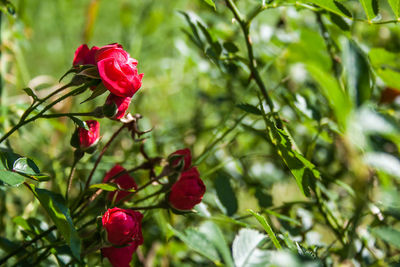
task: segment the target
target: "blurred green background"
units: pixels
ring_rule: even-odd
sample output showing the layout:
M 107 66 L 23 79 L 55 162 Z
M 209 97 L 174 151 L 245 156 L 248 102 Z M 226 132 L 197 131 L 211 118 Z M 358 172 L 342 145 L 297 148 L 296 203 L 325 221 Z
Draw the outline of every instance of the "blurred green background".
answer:
M 99 46 L 119 42 L 138 62 L 139 72 L 144 73 L 143 85 L 133 99 L 129 112 L 142 114 L 141 130 L 153 129 L 146 137 L 145 148 L 149 155 L 166 157 L 179 148 L 190 147 L 207 188 L 203 203 L 197 207 L 197 215 L 178 216 L 162 211 L 146 212 L 143 227 L 145 243 L 139 250 L 133 261 L 144 263 L 143 255 L 152 255 L 148 260 L 155 266 L 209 266 L 210 261 L 196 253 L 177 239 L 168 224 L 180 230 L 212 220 L 218 224 L 230 245 L 239 229 L 250 225 L 261 229 L 254 219 L 249 219 L 247 209 L 261 210 L 270 209 L 271 220 L 282 233 L 288 233 L 310 250 L 336 253 L 337 237 L 328 228 L 315 199 L 303 196 L 292 175 L 274 149 L 266 133 L 263 118 L 238 108 L 238 104 L 246 103 L 259 106 L 258 90 L 250 77 L 245 43 L 238 24 L 222 1 L 216 1 L 216 11 L 204 1 L 122 0 L 14 0 L 15 15 L 3 13 L 1 23 L 1 123 L 3 131 L 10 129 L 31 101 L 21 89 L 29 86 L 42 95 L 60 86 L 58 80 L 71 66 L 75 49 L 83 43 Z M 292 1 L 276 1 L 284 7 L 267 9 L 253 20 L 251 31 L 252 43 L 259 70 L 279 114 L 305 158 L 315 164 L 326 179 L 321 182 L 327 207 L 343 226 L 354 210 L 353 203 L 355 176 L 351 161 L 354 157 L 362 163 L 360 168 L 376 168 L 368 181 L 374 193 L 369 200 L 376 205 L 386 193 L 393 198 L 397 193 L 399 170 L 381 160 L 377 166 L 363 158 L 365 153 L 385 154 L 398 163 L 399 127 L 398 103 L 380 103 L 381 92 L 387 87 L 400 88 L 399 69 L 400 31 L 397 23 L 369 24 L 359 1 L 343 1 L 357 19 L 352 20 L 324 11 L 318 16 L 314 6 L 297 5 Z M 49 173 L 52 179 L 42 186 L 57 192 L 64 192 L 73 154 L 69 141 L 75 126 L 67 119 L 38 120 L 11 136 L 8 143 L 16 152 L 32 158 L 44 172 Z M 350 105 L 335 106 L 322 88 L 336 82 L 346 89 L 352 64 L 347 61 L 346 51 L 354 40 L 369 64 L 361 76 L 366 77 L 370 94 L 362 105 L 353 101 Z M 23 238 L 12 220 L 17 216 L 31 216 L 49 222 L 25 188 L 2 188 L 0 192 L 0 235 L 13 240 Z M 141 163 L 143 158 L 139 151 L 140 142 L 136 142 L 127 134 L 118 139 L 107 153 L 93 180 L 97 184 L 116 162 L 128 169 Z M 79 112 L 90 111 L 104 103 L 106 95 L 84 104 L 79 103 L 91 94 L 87 92 L 74 101 L 66 101 L 56 106 L 54 112 Z M 96 158 L 88 155 L 79 163 L 74 195 L 85 180 Z M 101 119 L 102 145 L 119 126 L 115 121 Z M 249 14 L 264 0 L 235 1 L 242 12 Z M 379 1 L 381 21 L 392 20 L 394 15 L 386 1 Z M 197 26 L 202 45 L 190 39 L 193 29 L 188 21 Z M 317 18 L 323 21 L 332 43 L 323 38 Z M 139 185 L 147 180 L 147 172 L 137 172 L 134 176 Z M 92 217 L 104 211 L 104 207 L 100 205 L 92 210 Z M 90 257 L 92 264 L 99 264 L 99 253 Z M 218 49 L 210 45 L 210 40 L 219 44 L 220 54 L 215 56 Z M 365 232 L 372 218 L 361 224 Z M 306 65 L 315 66 L 316 72 L 311 74 Z M 388 187 L 374 186 L 380 181 Z M 322 73 L 319 80 L 315 75 L 320 69 Z M 335 72 L 335 63 L 342 66 Z M 366 263 L 373 257 L 368 253 Z M 232 49 L 226 43 L 235 43 Z M 204 27 L 210 36 L 199 28 Z M 354 98 L 354 93 L 345 91 Z

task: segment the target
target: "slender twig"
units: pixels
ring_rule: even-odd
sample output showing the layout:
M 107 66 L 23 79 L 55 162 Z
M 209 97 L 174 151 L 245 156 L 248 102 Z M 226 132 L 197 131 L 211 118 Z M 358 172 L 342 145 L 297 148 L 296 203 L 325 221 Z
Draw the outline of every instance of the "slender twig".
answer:
M 48 114 L 42 115 L 41 118 L 56 118 L 63 117 L 80 116 L 96 116 L 97 114 L 93 112 L 81 112 L 79 113 L 64 113 Z
M 115 139 L 122 131 L 126 126 L 124 123 L 111 137 L 107 143 L 105 145 L 99 155 L 90 173 L 85 185 L 84 192 L 88 189 L 92 178 L 103 156 L 111 144 Z
M 58 103 L 67 98 L 75 94 L 77 94 L 81 92 L 87 88 L 87 84 L 83 86 L 73 90 L 70 92 L 62 96 L 42 109 L 40 112 L 31 118 L 27 120 L 25 120 L 28 115 L 33 111 L 36 106 L 32 107 L 30 111 L 23 115 L 18 123 L 8 132 L 0 138 L 0 143 L 1 143 L 5 140 L 13 133 L 23 126 L 38 119 L 42 117 L 44 113 Z M 58 89 L 57 91 L 58 91 L 65 88 L 61 87 L 63 88 Z
M 27 247 L 31 245 L 37 241 L 44 237 L 56 229 L 56 226 L 54 225 L 47 230 L 36 236 L 35 238 L 24 244 L 19 247 L 4 257 L 5 258 L 0 259 L 0 265 L 4 264 L 7 260 L 25 249 Z
M 282 128 L 282 122 L 278 115 L 274 111 L 274 106 L 273 102 L 268 93 L 265 85 L 256 66 L 256 61 L 254 55 L 250 33 L 250 27 L 251 21 L 246 21 L 232 0 L 225 0 L 228 7 L 232 12 L 235 18 L 238 22 L 242 30 L 245 39 L 248 55 L 249 61 L 248 65 L 250 69 L 252 77 L 255 81 L 269 107 L 270 111 L 275 116 L 273 116 L 276 121 L 278 128 Z
M 81 150 L 76 150 L 74 153 L 74 157 L 73 164 L 72 164 L 70 173 L 68 178 L 67 187 L 65 195 L 66 202 L 68 202 L 69 191 L 70 191 L 72 184 L 74 173 L 75 175 L 76 166 L 80 159 L 84 156 L 84 152 L 80 151 Z

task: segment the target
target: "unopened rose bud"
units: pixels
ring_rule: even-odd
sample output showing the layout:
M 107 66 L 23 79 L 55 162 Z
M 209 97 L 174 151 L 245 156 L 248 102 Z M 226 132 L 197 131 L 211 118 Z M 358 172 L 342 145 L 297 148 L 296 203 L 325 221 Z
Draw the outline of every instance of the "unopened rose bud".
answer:
M 130 97 L 122 97 L 112 94 L 110 94 L 107 98 L 105 103 L 103 107 L 103 111 L 106 116 L 113 119 L 121 119 L 125 114 L 130 105 L 131 99 Z
M 181 176 L 176 183 L 172 186 L 171 191 L 169 194 L 168 199 L 170 206 L 175 209 L 184 211 L 186 210 L 190 210 L 196 205 L 200 203 L 205 192 L 206 188 L 203 182 L 200 178 L 200 175 L 196 167 L 193 167 L 188 170 L 182 172 Z
M 105 229 L 107 233 L 107 238 L 109 242 L 115 245 L 124 245 L 128 244 L 133 243 L 137 246 L 143 244 L 143 239 L 141 227 L 141 221 L 143 216 L 140 212 L 127 209 L 122 209 L 115 207 L 106 211 L 102 218 L 102 224 Z
M 120 188 L 125 189 L 137 189 L 137 185 L 133 177 L 130 176 L 123 167 L 117 164 L 108 172 L 106 174 L 103 180 L 104 183 L 107 183 L 112 177 L 117 176 L 113 181 L 113 183 L 117 184 Z M 115 201 L 118 202 L 122 199 L 123 199 L 129 195 L 132 195 L 132 192 L 120 191 L 113 191 L 115 192 L 111 192 L 108 194 L 108 198 L 111 202 L 114 198 L 114 195 L 117 194 L 116 198 L 115 196 Z
M 81 44 L 83 45 L 79 46 L 75 52 L 75 55 L 73 61 L 73 66 L 81 65 L 85 65 L 89 64 L 94 65 L 96 64 L 95 58 L 95 54 L 96 52 L 99 48 L 95 46 L 93 46 L 90 50 L 86 44 Z
M 78 128 L 77 132 L 79 140 L 79 148 L 84 151 L 85 151 L 97 145 L 98 142 L 100 138 L 100 125 L 98 121 L 94 120 L 87 120 L 89 121 L 85 121 L 89 129 L 87 130 L 81 127 Z
M 191 164 L 191 153 L 190 149 L 186 148 L 185 149 L 181 149 L 174 152 L 169 156 L 171 160 L 170 165 L 175 168 L 179 166 L 182 161 L 183 161 L 183 170 L 187 170 L 190 168 Z M 176 156 L 180 156 L 179 155 L 183 156 L 180 158 L 176 158 Z
M 137 242 L 133 242 L 128 245 L 123 247 L 106 247 L 101 249 L 101 254 L 102 252 L 103 257 L 108 258 L 108 259 L 113 267 L 129 267 L 131 262 L 133 253 L 135 252 L 138 246 Z

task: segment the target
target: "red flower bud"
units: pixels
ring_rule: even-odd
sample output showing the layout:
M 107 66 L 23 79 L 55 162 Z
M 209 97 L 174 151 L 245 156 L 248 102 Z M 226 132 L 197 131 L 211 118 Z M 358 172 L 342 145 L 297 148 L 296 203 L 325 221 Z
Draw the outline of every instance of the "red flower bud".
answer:
M 190 168 L 191 162 L 191 153 L 190 149 L 186 148 L 184 149 L 178 150 L 171 154 L 171 156 L 174 155 L 181 155 L 183 156 L 184 164 L 183 170 L 187 170 Z M 172 166 L 175 167 L 179 164 L 180 160 L 175 160 L 172 162 Z
M 96 64 L 95 57 L 96 52 L 99 48 L 95 46 L 94 46 L 89 50 L 88 46 L 85 44 L 80 45 L 75 52 L 75 55 L 73 61 L 73 66 L 79 65 L 83 65 L 90 64 L 94 65 Z
M 111 105 L 115 104 L 117 106 L 117 110 L 116 114 L 111 118 L 115 119 L 119 119 L 122 118 L 125 114 L 130 105 L 131 99 L 130 97 L 122 97 L 115 95 L 111 93 L 107 98 L 105 104 L 106 105 Z
M 113 267 L 129 267 L 131 262 L 133 253 L 135 252 L 138 246 L 138 244 L 134 242 L 124 247 L 109 247 L 103 248 L 102 247 L 101 252 L 103 256 L 104 257 L 108 258 Z
M 190 210 L 196 205 L 201 202 L 203 196 L 206 190 L 206 188 L 203 182 L 200 178 L 200 175 L 196 167 L 192 167 L 192 168 L 188 170 L 183 172 L 177 182 L 172 186 L 171 191 L 169 195 L 169 202 L 172 207 L 178 210 Z
M 124 189 L 137 189 L 137 186 L 135 182 L 133 177 L 131 177 L 128 173 L 124 173 L 124 174 L 118 176 L 113 182 L 119 185 L 119 187 L 123 188 Z M 104 183 L 108 182 L 111 178 L 125 171 L 126 171 L 123 167 L 117 164 L 108 172 L 106 174 L 103 180 Z M 120 202 L 119 201 L 127 196 L 132 194 L 131 192 L 119 191 L 113 191 L 115 192 L 111 192 L 108 194 L 108 198 L 111 202 L 113 199 L 115 194 L 117 194 L 116 198 L 116 202 Z
M 122 209 L 115 207 L 106 211 L 102 218 L 102 226 L 106 229 L 107 233 L 108 241 L 115 245 L 125 245 L 129 243 L 132 243 L 137 246 L 143 244 L 143 238 L 141 228 L 141 222 L 143 215 L 139 212 L 127 209 Z
M 100 125 L 98 121 L 94 120 L 90 120 L 86 121 L 86 123 L 89 129 L 90 130 L 86 130 L 83 128 L 79 127 L 78 130 L 79 141 L 79 145 L 82 150 L 85 150 L 94 146 L 98 143 L 100 136 Z
M 112 44 L 99 48 L 95 56 L 95 58 L 101 79 L 106 88 L 113 94 L 123 97 L 132 97 L 141 86 L 143 74 L 138 74 L 137 65 L 137 61 L 129 56 L 127 52 L 123 50 L 121 45 L 117 44 Z

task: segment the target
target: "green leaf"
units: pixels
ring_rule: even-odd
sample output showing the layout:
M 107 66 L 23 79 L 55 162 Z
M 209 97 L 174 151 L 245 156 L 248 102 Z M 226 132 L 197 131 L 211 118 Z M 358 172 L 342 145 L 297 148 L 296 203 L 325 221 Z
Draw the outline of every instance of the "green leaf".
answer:
M 256 257 L 260 250 L 257 247 L 266 236 L 255 230 L 251 229 L 241 229 L 238 234 L 235 238 L 233 242 L 232 249 L 232 253 L 234 261 L 236 267 L 253 266 L 248 263 L 252 261 L 252 257 Z
M 262 113 L 258 107 L 257 109 L 257 107 L 250 104 L 244 103 L 242 104 L 237 104 L 236 106 L 241 109 L 248 113 L 254 114 L 257 115 L 262 115 Z
M 90 186 L 90 189 L 101 189 L 105 191 L 117 191 L 117 190 L 121 191 L 130 192 L 135 192 L 135 189 L 126 189 L 120 188 L 117 184 L 113 183 L 102 183 L 98 184 L 95 184 Z
M 282 249 L 282 248 L 273 231 L 269 224 L 265 218 L 259 214 L 251 210 L 248 210 L 258 221 L 263 227 L 272 241 L 274 245 L 278 250 Z
M 329 74 L 321 70 L 319 67 L 312 64 L 308 64 L 307 68 L 311 75 L 317 82 L 321 88 L 322 92 L 329 102 L 335 113 L 338 122 L 345 130 L 347 121 L 352 109 L 352 104 L 348 96 L 340 87 L 336 79 Z
M 292 147 L 292 141 L 287 133 L 283 130 L 276 127 L 274 123 L 266 119 L 267 124 L 270 138 L 278 153 L 291 172 L 295 178 L 300 189 L 305 196 L 309 196 L 310 192 L 309 187 L 313 188 L 316 180 L 320 178 L 320 172 L 316 169 L 314 164 L 309 161 L 301 154 Z
M 192 34 L 184 30 L 184 31 L 195 45 L 201 49 L 203 50 L 204 46 L 204 44 L 199 35 L 199 34 L 198 30 L 196 26 L 192 21 L 190 17 L 186 12 L 180 11 L 179 11 L 184 17 L 186 21 L 189 25 L 191 29 L 192 33 Z
M 350 29 L 350 27 L 348 23 L 340 16 L 334 13 L 330 12 L 329 15 L 332 22 L 338 26 L 341 30 L 345 31 L 349 31 Z
M 103 94 L 108 91 L 106 87 L 102 83 L 98 85 L 93 91 L 90 97 L 85 100 L 79 104 L 82 104 L 95 98 Z
M 374 228 L 370 229 L 371 233 L 377 237 L 394 246 L 399 249 L 400 249 L 400 231 L 390 227 L 381 227 L 377 228 Z
M 93 79 L 100 79 L 100 77 L 97 66 L 93 66 L 93 67 L 86 68 L 81 71 L 75 75 L 84 76 Z
M 21 157 L 16 160 L 13 165 L 13 170 L 17 172 L 23 173 L 29 175 L 35 175 L 40 174 L 40 171 L 36 164 L 30 159 L 25 157 Z
M 369 57 L 372 65 L 379 77 L 384 81 L 387 86 L 395 88 L 400 88 L 400 53 L 393 53 L 386 50 L 382 48 L 372 48 L 369 52 Z
M 232 257 L 230 251 L 230 250 L 222 233 L 219 227 L 214 223 L 210 221 L 206 221 L 200 228 L 200 232 L 204 234 L 207 238 L 209 240 L 213 243 L 222 257 L 225 264 L 225 266 L 232 267 L 234 266 Z
M 352 17 L 352 15 L 350 12 L 344 5 L 337 1 L 333 0 L 307 0 L 302 2 L 309 2 L 319 6 L 329 11 L 341 16 Z
M 36 188 L 34 185 L 30 184 L 31 190 L 42 206 L 46 211 L 64 238 L 71 249 L 73 256 L 79 260 L 80 258 L 81 242 L 78 234 L 75 228 L 71 217 L 70 212 L 66 205 L 65 201 L 61 195 L 52 192 L 45 189 Z
M 346 77 L 349 94 L 353 100 L 353 101 L 358 107 L 366 101 L 370 99 L 372 91 L 371 82 L 370 83 L 371 77 L 369 65 L 367 58 L 355 42 L 351 40 L 345 41 L 343 52 L 343 64 L 345 68 L 344 72 Z
M 118 188 L 115 184 L 111 183 L 102 183 L 100 184 L 94 184 L 90 186 L 90 189 L 101 189 L 105 191 L 114 191 L 118 190 Z
M 224 41 L 223 46 L 227 51 L 231 53 L 235 53 L 239 51 L 239 48 L 232 42 L 225 42 Z
M 225 173 L 221 172 L 220 172 L 216 175 L 218 175 L 214 180 L 214 184 L 218 198 L 222 204 L 226 209 L 226 215 L 231 216 L 236 213 L 236 212 L 238 208 L 238 202 L 234 191 L 230 183 L 230 179 L 229 178 Z
M 83 128 L 88 131 L 89 131 L 89 128 L 86 122 L 81 120 L 80 119 L 73 116 L 69 116 L 69 117 L 78 127 Z
M 221 260 L 217 250 L 213 243 L 203 234 L 193 229 L 188 229 L 183 233 L 173 228 L 172 226 L 168 225 L 169 228 L 174 234 L 176 236 L 185 243 L 188 247 L 202 255 L 212 261 L 216 265 L 220 264 Z
M 361 3 L 369 21 L 370 21 L 376 17 L 379 11 L 378 5 L 378 1 L 376 0 L 360 0 Z
M 12 165 L 17 157 L 19 156 L 17 154 L 10 152 L 0 152 L 0 180 L 8 185 L 13 186 L 17 186 L 21 184 L 25 180 L 24 177 L 17 173 L 12 171 L 8 166 Z
M 32 89 L 30 88 L 24 88 L 23 90 L 25 91 L 27 95 L 31 96 L 35 101 L 39 101 L 39 99 Z
M 24 182 L 24 177 L 17 173 L 10 171 L 2 169 L 1 171 L 0 169 L 0 180 L 7 184 L 11 186 L 17 186 Z
M 210 6 L 215 10 L 216 10 L 216 8 L 215 4 L 213 0 L 203 0 L 204 2 Z
M 393 11 L 397 18 L 399 18 L 400 16 L 400 0 L 388 0 L 391 7 Z

